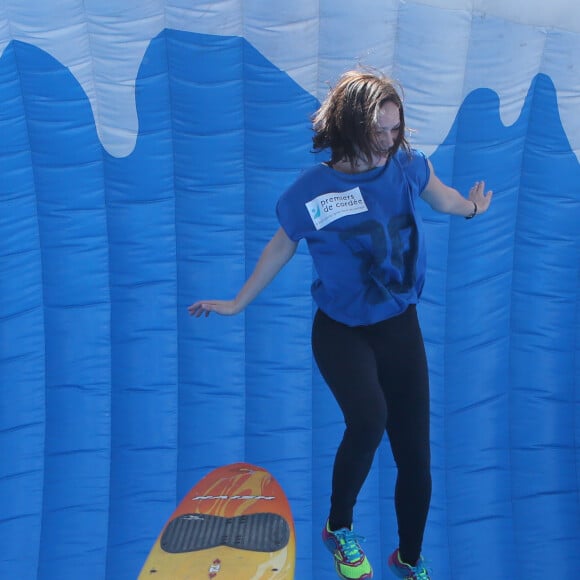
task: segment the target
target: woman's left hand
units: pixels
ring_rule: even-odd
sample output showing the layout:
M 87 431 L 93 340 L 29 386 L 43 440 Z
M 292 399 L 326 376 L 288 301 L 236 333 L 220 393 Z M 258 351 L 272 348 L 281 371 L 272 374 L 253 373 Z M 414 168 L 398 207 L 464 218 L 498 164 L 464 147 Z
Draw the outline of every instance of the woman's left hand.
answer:
M 480 214 L 484 213 L 489 207 L 494 193 L 490 190 L 485 193 L 485 181 L 480 181 L 475 183 L 469 191 L 468 199 L 474 202 L 477 206 L 477 213 Z

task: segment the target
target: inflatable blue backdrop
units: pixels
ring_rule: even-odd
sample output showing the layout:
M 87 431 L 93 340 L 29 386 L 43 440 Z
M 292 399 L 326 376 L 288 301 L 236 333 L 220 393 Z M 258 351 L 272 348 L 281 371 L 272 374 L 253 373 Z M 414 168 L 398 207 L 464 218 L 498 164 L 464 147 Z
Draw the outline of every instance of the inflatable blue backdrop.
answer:
M 278 195 L 311 162 L 309 118 L 338 74 L 359 64 L 381 68 L 403 84 L 412 144 L 428 153 L 440 176 L 465 192 L 472 181 L 483 178 L 496 194 L 490 212 L 470 223 L 422 209 L 428 238 L 429 272 L 420 311 L 431 369 L 434 494 L 424 549 L 436 578 L 476 580 L 574 578 L 580 568 L 580 79 L 580 11 L 572 0 L 542 1 L 444 0 L 245 2 L 238 0 L 64 0 L 53 6 L 40 0 L 6 0 L 0 10 L 0 577 L 24 580 L 125 580 L 136 577 L 158 532 L 182 495 L 211 468 L 239 460 L 266 466 L 285 488 L 295 515 L 298 543 L 297 580 L 330 580 L 335 574 L 318 536 L 327 511 L 332 459 L 343 428 L 340 413 L 315 368 L 309 347 L 312 265 L 304 247 L 270 287 L 240 317 L 191 320 L 185 307 L 197 298 L 231 297 L 242 284 L 277 225 L 274 208 Z M 387 578 L 385 559 L 397 541 L 392 500 L 393 461 L 385 441 L 357 506 L 356 518 L 378 578 Z

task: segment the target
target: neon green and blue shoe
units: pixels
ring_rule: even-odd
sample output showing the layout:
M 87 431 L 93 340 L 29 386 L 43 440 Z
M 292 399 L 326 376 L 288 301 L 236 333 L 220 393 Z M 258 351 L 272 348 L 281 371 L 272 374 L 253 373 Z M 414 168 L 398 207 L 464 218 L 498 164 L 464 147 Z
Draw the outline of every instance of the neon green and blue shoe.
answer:
M 422 556 L 419 559 L 415 566 L 412 566 L 403 562 L 400 557 L 399 551 L 397 548 L 391 555 L 388 560 L 388 565 L 391 571 L 399 578 L 406 580 L 430 580 L 429 572 L 425 566 Z
M 327 549 L 333 554 L 336 572 L 341 579 L 346 580 L 367 580 L 373 578 L 373 573 L 372 568 L 364 552 L 359 545 L 359 540 L 363 540 L 362 536 L 357 536 L 350 528 L 343 528 L 333 531 L 329 530 L 328 520 L 322 533 L 322 539 Z

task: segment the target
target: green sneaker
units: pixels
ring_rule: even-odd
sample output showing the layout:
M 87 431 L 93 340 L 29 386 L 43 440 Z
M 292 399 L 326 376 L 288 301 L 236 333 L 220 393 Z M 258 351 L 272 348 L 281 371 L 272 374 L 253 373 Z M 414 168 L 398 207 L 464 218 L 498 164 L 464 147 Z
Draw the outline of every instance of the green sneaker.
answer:
M 406 580 L 430 580 L 429 572 L 425 566 L 422 556 L 419 559 L 415 566 L 412 566 L 403 562 L 400 557 L 399 551 L 397 548 L 391 555 L 388 560 L 388 565 L 391 571 L 399 578 Z
M 344 580 L 367 580 L 373 578 L 373 573 L 372 568 L 364 552 L 359 545 L 359 540 L 363 540 L 362 536 L 357 536 L 350 528 L 343 528 L 333 531 L 328 528 L 328 520 L 322 533 L 322 538 L 326 547 L 333 555 L 335 564 L 335 568 L 338 576 Z

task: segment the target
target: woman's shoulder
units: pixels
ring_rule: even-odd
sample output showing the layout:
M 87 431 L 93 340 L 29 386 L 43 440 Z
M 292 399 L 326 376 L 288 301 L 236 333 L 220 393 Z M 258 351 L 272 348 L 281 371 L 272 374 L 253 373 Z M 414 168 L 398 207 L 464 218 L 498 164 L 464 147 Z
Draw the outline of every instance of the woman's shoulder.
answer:
M 300 180 L 319 179 L 328 174 L 329 171 L 332 171 L 326 163 L 319 162 L 303 169 L 298 176 L 297 181 Z
M 411 147 L 408 151 L 404 150 L 399 150 L 396 155 L 396 161 L 408 180 L 416 185 L 416 188 L 419 192 L 423 190 L 429 180 L 430 170 L 427 156 L 421 150 Z
M 408 174 L 411 173 L 423 173 L 429 170 L 427 157 L 424 152 L 419 149 L 411 148 L 407 150 L 399 149 L 395 156 L 395 161 L 404 172 Z
M 408 149 L 399 148 L 394 157 L 395 161 L 396 161 L 402 166 L 408 166 L 418 162 L 426 162 L 426 156 L 424 152 L 419 149 L 412 147 Z
M 322 183 L 327 179 L 328 175 L 332 170 L 326 165 L 322 163 L 319 163 L 302 169 L 290 186 L 285 190 L 284 195 L 288 196 L 289 195 L 294 196 L 302 192 L 312 191 L 313 189 L 317 189 L 318 184 Z

